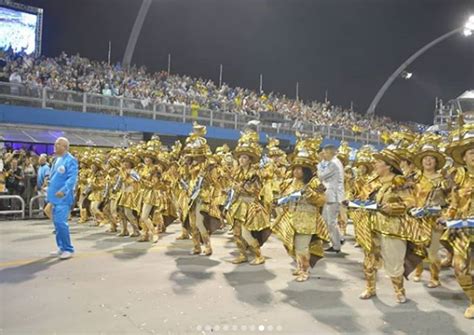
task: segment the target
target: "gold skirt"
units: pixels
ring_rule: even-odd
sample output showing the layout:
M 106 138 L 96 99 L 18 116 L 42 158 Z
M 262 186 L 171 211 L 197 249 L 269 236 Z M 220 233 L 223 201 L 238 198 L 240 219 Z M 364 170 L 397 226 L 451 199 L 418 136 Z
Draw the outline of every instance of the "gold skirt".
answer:
M 138 196 L 137 203 L 142 205 L 144 204 L 151 205 L 153 206 L 155 210 L 157 210 L 161 212 L 166 212 L 167 210 L 167 202 L 164 194 L 160 191 L 152 189 L 143 189 L 139 194 Z
M 237 200 L 231 207 L 229 213 L 232 222 L 235 222 L 235 220 L 241 221 L 247 230 L 252 231 L 261 231 L 267 228 L 271 228 L 269 214 L 267 211 L 255 198 L 251 197 L 240 196 Z
M 288 209 L 284 209 L 275 221 L 272 227 L 272 231 L 282 242 L 289 255 L 294 258 L 296 257 L 295 248 L 295 236 L 297 233 L 293 224 L 292 215 L 288 213 Z M 313 266 L 317 259 L 324 257 L 323 241 L 328 242 L 330 239 L 325 223 L 321 216 L 318 216 L 313 219 L 315 228 L 314 233 L 309 246 L 309 251 L 314 261 L 311 261 L 311 266 Z
M 102 195 L 102 191 L 95 191 L 90 194 L 89 193 L 88 200 L 90 200 L 92 202 L 101 202 L 103 199 Z
M 443 234 L 440 239 L 442 244 L 449 249 L 455 250 L 462 258 L 467 259 L 469 254 L 470 249 L 474 244 L 474 228 L 461 228 L 459 229 L 447 229 Z
M 126 208 L 132 209 L 133 210 L 137 210 L 139 206 L 140 207 L 137 203 L 137 194 L 132 192 L 123 192 L 120 198 L 119 202 L 119 206 Z

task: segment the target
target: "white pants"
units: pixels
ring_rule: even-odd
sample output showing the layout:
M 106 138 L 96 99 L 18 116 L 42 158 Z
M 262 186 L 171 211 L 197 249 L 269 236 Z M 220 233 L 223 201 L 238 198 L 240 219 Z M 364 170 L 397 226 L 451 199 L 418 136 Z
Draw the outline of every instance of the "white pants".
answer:
M 440 240 L 442 233 L 443 232 L 432 229 L 431 240 L 430 246 L 429 247 L 427 251 L 428 251 L 428 258 L 431 263 L 439 262 L 439 258 L 438 253 L 441 246 Z
M 384 269 L 388 276 L 393 277 L 398 277 L 403 275 L 404 271 L 404 262 L 407 246 L 406 241 L 396 238 L 385 236 L 379 235 L 379 238 L 381 250 L 381 254 L 384 264 Z
M 258 240 L 254 238 L 250 231 L 248 230 L 243 226 L 242 227 L 242 236 L 246 243 L 251 246 L 254 247 L 260 246 Z
M 312 234 L 300 234 L 296 233 L 294 239 L 295 249 L 295 253 L 298 255 L 308 255 L 309 253 L 309 246 L 312 238 Z
M 327 225 L 330 236 L 332 247 L 336 250 L 341 250 L 341 236 L 338 225 L 338 217 L 340 205 L 339 203 L 326 203 L 323 208 L 322 216 Z

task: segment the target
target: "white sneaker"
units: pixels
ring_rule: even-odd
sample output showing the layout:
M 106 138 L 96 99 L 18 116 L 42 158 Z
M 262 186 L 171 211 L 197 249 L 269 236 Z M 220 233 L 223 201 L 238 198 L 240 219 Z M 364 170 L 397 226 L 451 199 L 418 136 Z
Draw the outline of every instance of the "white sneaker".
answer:
M 58 257 L 61 256 L 62 252 L 61 250 L 58 250 L 50 252 L 50 256 Z
M 73 257 L 73 253 L 71 252 L 65 251 L 58 257 L 62 260 L 65 260 Z

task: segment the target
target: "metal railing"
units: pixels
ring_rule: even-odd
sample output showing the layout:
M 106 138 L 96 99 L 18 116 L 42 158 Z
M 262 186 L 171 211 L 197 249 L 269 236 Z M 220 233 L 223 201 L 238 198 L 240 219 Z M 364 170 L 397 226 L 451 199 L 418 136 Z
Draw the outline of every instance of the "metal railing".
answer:
M 33 209 L 33 205 L 35 201 L 38 201 L 38 206 L 39 204 L 39 200 L 41 199 L 45 199 L 46 197 L 46 196 L 42 194 L 32 197 L 29 203 L 29 218 L 33 218 L 35 214 L 39 214 L 43 213 L 43 208 Z
M 230 129 L 243 129 L 248 122 L 259 118 L 259 115 L 248 115 L 222 110 L 212 110 L 205 108 L 196 108 L 187 105 L 158 103 L 154 103 L 145 99 L 143 100 L 122 97 L 118 97 L 72 91 L 60 91 L 42 87 L 33 87 L 19 84 L 7 83 L 0 83 L 0 103 L 72 111 L 100 113 L 118 116 L 127 116 L 157 120 L 162 120 L 186 123 L 195 121 L 204 125 Z M 294 127 L 295 120 L 288 120 L 284 123 L 272 124 L 260 124 L 258 130 L 272 135 L 281 134 L 294 135 L 296 131 L 309 135 L 319 134 L 328 139 L 352 141 L 362 143 L 379 145 L 381 141 L 378 132 L 367 131 L 363 133 L 356 133 L 348 129 L 319 125 L 309 122 L 297 122 L 299 127 Z
M 0 195 L 0 200 L 11 200 L 15 199 L 20 201 L 21 205 L 21 210 L 12 210 L 14 209 L 6 210 L 0 210 L 0 215 L 20 214 L 21 214 L 21 218 L 24 219 L 25 217 L 25 201 L 18 195 Z

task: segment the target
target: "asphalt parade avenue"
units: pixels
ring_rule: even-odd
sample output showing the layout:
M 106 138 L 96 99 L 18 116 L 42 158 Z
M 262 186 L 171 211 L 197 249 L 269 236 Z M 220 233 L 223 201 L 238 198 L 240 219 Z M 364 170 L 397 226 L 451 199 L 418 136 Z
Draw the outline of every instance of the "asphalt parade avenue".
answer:
M 51 222 L 44 220 L 0 221 L 0 334 L 52 334 L 56 333 L 75 334 L 244 334 L 263 333 L 336 334 L 340 333 L 363 334 L 469 334 L 473 327 L 473 322 L 462 317 L 468 303 L 451 270 L 443 270 L 441 276 L 442 288 L 427 289 L 428 271 L 423 274 L 423 283 L 406 282 L 408 303 L 401 305 L 396 304 L 390 281 L 384 274 L 383 269 L 379 271 L 377 297 L 369 301 L 358 300 L 358 296 L 364 288 L 362 265 L 362 250 L 354 248 L 350 237 L 343 248 L 344 253 L 326 256 L 312 271 L 311 279 L 303 283 L 294 282 L 291 273 L 293 266 L 280 241 L 273 237 L 262 247 L 267 260 L 263 266 L 233 265 L 229 261 L 235 248 L 230 235 L 224 230 L 212 236 L 214 254 L 210 257 L 189 255 L 192 241 L 176 241 L 180 228 L 178 224 L 171 225 L 156 245 L 135 242 L 132 238 L 121 238 L 105 233 L 106 227 L 91 227 L 87 225 L 77 225 L 74 218 L 71 227 L 71 237 L 76 250 L 75 258 L 62 262 L 48 255 L 55 247 Z

